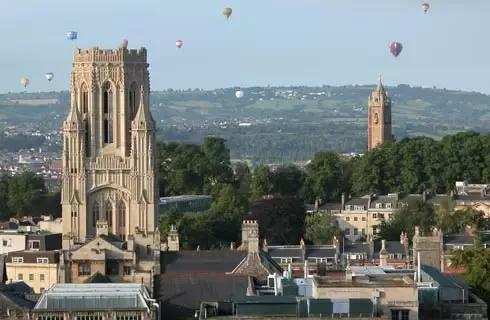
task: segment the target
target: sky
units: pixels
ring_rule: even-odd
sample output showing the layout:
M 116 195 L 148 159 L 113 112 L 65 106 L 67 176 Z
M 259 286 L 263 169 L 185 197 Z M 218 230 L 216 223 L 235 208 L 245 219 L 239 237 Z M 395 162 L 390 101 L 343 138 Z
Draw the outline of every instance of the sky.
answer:
M 30 78 L 29 91 L 68 90 L 72 53 L 75 47 L 116 48 L 124 39 L 128 39 L 130 48 L 144 47 L 148 49 L 152 90 L 263 86 L 373 84 L 381 75 L 387 85 L 408 84 L 417 86 L 467 90 L 490 93 L 490 66 L 488 33 L 490 29 L 490 0 L 428 0 L 432 6 L 428 14 L 423 14 L 420 0 L 135 0 L 0 0 L 0 92 L 21 91 L 20 77 Z M 403 43 L 404 50 L 396 60 L 389 52 L 389 45 L 393 40 Z M 66 31 L 79 31 L 79 40 L 66 41 Z M 233 14 L 228 22 L 221 14 L 224 7 L 233 7 Z M 49 84 L 44 77 L 45 72 L 53 72 L 56 78 Z M 174 48 L 177 39 L 185 41 L 181 50 Z

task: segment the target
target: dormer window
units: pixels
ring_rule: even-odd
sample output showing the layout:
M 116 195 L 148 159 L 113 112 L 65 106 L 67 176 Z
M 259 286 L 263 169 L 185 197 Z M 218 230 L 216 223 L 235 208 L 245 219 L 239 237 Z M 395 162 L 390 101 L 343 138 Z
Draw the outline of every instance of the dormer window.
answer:
M 376 206 L 377 209 L 379 209 L 383 208 L 383 204 L 381 203 L 377 203 Z

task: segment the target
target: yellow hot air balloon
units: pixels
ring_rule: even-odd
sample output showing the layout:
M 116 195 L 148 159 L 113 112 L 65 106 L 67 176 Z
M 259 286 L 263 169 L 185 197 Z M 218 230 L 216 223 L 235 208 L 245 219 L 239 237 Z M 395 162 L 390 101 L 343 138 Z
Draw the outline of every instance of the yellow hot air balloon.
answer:
M 24 77 L 22 78 L 21 78 L 20 82 L 23 87 L 26 88 L 29 84 L 29 79 Z
M 232 14 L 233 11 L 232 8 L 226 7 L 228 8 L 224 8 L 223 13 L 224 17 L 225 16 L 228 20 Z

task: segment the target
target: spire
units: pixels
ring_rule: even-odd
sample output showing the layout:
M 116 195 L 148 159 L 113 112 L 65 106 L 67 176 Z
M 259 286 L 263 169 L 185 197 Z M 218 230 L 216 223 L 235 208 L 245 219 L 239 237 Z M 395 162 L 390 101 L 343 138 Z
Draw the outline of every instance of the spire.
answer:
M 384 87 L 382 83 L 382 74 L 381 76 L 380 74 L 379 79 L 375 92 L 375 93 L 379 95 L 386 96 L 386 92 Z
M 75 100 L 69 113 L 67 118 L 67 122 L 75 122 L 79 125 L 80 121 L 81 118 L 79 113 L 77 104 L 76 99 L 73 100 Z
M 134 120 L 138 123 L 144 122 L 145 124 L 149 124 L 151 118 L 149 114 L 148 108 L 145 107 L 144 96 L 144 90 L 143 86 L 141 86 L 140 95 L 140 103 L 138 109 L 138 111 L 134 119 Z

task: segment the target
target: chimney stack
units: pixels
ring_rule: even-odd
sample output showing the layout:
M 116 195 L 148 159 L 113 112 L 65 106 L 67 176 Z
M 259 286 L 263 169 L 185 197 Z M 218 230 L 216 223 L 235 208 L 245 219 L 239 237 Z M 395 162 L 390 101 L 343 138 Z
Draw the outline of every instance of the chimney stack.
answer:
M 345 193 L 342 193 L 341 198 L 341 209 L 344 210 L 345 208 Z

